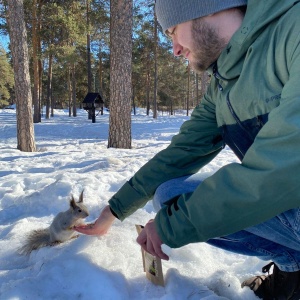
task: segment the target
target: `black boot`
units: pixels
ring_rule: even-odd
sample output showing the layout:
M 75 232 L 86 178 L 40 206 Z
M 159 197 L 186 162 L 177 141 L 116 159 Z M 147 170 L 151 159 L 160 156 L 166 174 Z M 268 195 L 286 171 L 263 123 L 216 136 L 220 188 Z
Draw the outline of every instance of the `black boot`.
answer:
M 281 271 L 273 262 L 263 267 L 262 272 L 268 272 L 267 276 L 263 275 L 250 278 L 246 280 L 241 284 L 242 288 L 246 286 L 253 290 L 256 295 L 260 298 L 266 300 L 300 300 L 300 271 L 292 272 L 287 272 Z M 269 270 L 273 264 L 273 273 L 269 275 Z

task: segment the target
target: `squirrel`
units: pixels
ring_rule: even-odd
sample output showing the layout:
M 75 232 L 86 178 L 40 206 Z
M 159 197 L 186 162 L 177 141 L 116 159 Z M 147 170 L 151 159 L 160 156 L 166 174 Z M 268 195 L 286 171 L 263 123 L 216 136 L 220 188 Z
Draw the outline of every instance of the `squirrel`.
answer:
M 19 249 L 19 253 L 24 255 L 28 255 L 34 250 L 36 250 L 46 246 L 52 246 L 56 244 L 64 242 L 71 239 L 79 236 L 73 227 L 82 223 L 82 219 L 85 219 L 89 214 L 87 207 L 83 203 L 83 191 L 82 191 L 78 202 L 75 202 L 74 196 L 71 196 L 70 207 L 67 211 L 58 213 L 48 228 L 42 229 L 33 230 L 28 236 L 24 246 Z

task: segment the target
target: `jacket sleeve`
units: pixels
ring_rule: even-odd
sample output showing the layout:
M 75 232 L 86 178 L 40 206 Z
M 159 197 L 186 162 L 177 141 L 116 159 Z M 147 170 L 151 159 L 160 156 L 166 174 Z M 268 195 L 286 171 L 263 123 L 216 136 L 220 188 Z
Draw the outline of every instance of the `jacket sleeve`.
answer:
M 205 241 L 211 238 L 224 236 L 263 222 L 283 212 L 300 206 L 300 126 L 300 44 L 296 45 L 287 55 L 287 61 L 289 73 L 288 79 L 283 88 L 281 95 L 280 105 L 270 112 L 268 121 L 257 136 L 254 142 L 247 152 L 241 164 L 237 163 L 232 163 L 223 167 L 210 177 L 203 181 L 194 193 L 181 195 L 171 206 L 161 209 L 155 219 L 156 228 L 163 242 L 172 247 L 180 247 L 189 243 Z
M 170 179 L 186 175 L 195 173 L 203 166 L 210 162 L 219 152 L 222 148 L 223 144 L 221 135 L 216 123 L 215 112 L 215 105 L 204 98 L 199 106 L 195 108 L 191 116 L 191 119 L 183 123 L 178 134 L 173 137 L 170 145 L 165 149 L 161 151 L 148 162 L 127 182 L 120 189 L 109 201 L 110 206 L 121 221 L 139 208 L 144 206 L 149 199 L 151 199 L 157 187 L 164 182 Z

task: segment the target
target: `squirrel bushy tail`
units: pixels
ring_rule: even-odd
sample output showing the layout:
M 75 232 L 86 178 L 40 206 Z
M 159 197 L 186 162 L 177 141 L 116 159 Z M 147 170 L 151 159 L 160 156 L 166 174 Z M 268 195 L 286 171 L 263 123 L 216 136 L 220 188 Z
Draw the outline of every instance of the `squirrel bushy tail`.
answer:
M 24 246 L 23 246 L 19 249 L 19 253 L 24 255 L 28 255 L 34 250 L 50 245 L 50 237 L 49 228 L 45 228 L 45 229 L 34 230 L 29 234 L 27 238 Z

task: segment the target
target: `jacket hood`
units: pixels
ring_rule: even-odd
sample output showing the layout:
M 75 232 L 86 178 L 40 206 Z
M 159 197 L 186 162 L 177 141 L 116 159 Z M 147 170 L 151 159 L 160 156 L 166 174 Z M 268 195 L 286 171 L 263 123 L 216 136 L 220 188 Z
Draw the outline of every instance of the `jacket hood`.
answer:
M 248 0 L 247 9 L 244 19 L 241 26 L 233 36 L 226 48 L 221 54 L 217 62 L 218 67 L 218 71 L 221 77 L 225 79 L 233 79 L 239 75 L 243 64 L 242 63 L 245 58 L 246 54 L 250 47 L 268 25 L 277 20 L 295 4 L 300 2 L 300 0 L 286 0 L 282 1 L 278 0 Z

